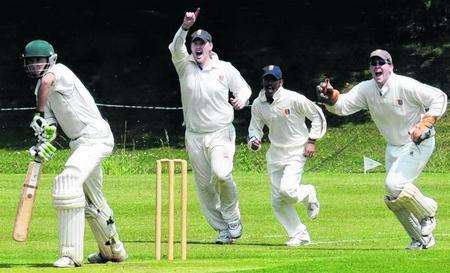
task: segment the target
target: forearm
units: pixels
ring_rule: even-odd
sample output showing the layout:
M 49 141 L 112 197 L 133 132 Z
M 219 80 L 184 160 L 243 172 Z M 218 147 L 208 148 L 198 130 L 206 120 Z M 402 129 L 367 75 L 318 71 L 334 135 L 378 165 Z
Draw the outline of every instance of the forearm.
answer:
M 47 87 L 49 86 L 43 85 L 45 86 L 41 85 L 37 95 L 37 102 L 36 111 L 40 113 L 44 113 L 47 102 L 48 96 L 50 92 L 50 88 Z
M 188 31 L 186 28 L 186 30 L 181 27 L 180 27 L 174 36 L 173 40 L 169 46 L 169 48 L 172 54 L 172 58 L 175 60 L 182 59 L 183 57 L 188 55 L 188 53 L 185 44 Z
M 335 104 L 331 106 L 332 105 L 326 105 L 326 109 L 332 113 L 333 113 L 340 116 L 345 116 L 350 115 L 363 109 L 365 108 L 353 102 L 345 96 L 349 93 L 345 93 L 347 94 L 341 94 Z
M 439 96 L 436 97 L 432 102 L 426 114 L 426 115 L 436 117 L 434 118 L 438 119 L 443 115 L 445 114 L 447 106 L 447 96 L 444 92 L 440 92 Z

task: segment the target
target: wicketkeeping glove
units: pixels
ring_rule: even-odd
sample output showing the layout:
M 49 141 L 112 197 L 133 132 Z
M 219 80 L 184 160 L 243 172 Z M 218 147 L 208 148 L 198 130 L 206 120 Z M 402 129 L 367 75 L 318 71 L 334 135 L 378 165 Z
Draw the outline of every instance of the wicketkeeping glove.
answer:
M 427 115 L 425 115 L 418 124 L 415 125 L 409 132 L 411 138 L 413 142 L 417 145 L 418 145 L 423 141 L 428 138 L 431 137 L 431 132 L 434 125 L 436 121 L 436 117 Z
M 53 146 L 50 142 L 40 142 L 33 146 L 28 150 L 30 154 L 33 158 L 37 156 L 42 159 L 46 161 L 50 160 L 54 155 L 57 150 L 57 148 Z

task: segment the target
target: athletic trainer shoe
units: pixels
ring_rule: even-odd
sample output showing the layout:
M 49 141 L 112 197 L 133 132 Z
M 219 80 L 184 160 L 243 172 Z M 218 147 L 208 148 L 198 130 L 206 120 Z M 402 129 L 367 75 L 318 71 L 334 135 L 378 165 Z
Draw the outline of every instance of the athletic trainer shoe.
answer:
M 317 198 L 317 194 L 314 186 L 310 185 L 312 189 L 311 190 L 311 197 L 310 195 L 308 199 L 309 201 L 307 207 L 307 213 L 309 218 L 312 219 L 316 219 L 319 213 L 320 207 L 320 206 L 319 202 Z
M 301 237 L 292 237 L 284 244 L 289 247 L 298 247 L 303 245 L 307 245 L 310 244 L 310 240 L 299 238 Z
M 107 263 L 109 260 L 105 258 L 100 254 L 102 253 L 93 253 L 89 255 L 88 255 L 87 259 L 89 263 L 98 264 Z
M 428 249 L 434 246 L 435 246 L 436 242 L 434 237 L 431 233 L 431 235 L 425 236 L 423 236 L 424 240 L 428 242 L 425 244 L 413 239 L 411 243 L 405 248 L 408 250 L 417 250 Z
M 228 230 L 229 234 L 232 239 L 237 239 L 241 237 L 242 236 L 242 232 L 243 228 L 241 223 L 238 219 L 238 221 L 228 224 Z
M 309 218 L 313 220 L 317 218 L 318 214 L 319 214 L 320 206 L 319 202 L 314 202 L 316 203 L 309 203 L 308 205 L 308 209 L 307 213 L 309 217 Z
M 220 229 L 219 234 L 215 242 L 217 244 L 231 244 L 235 242 L 235 240 L 233 238 L 232 239 L 228 230 L 221 230 Z
M 72 268 L 77 266 L 79 265 L 76 265 L 72 258 L 65 256 L 64 256 L 60 258 L 53 263 L 53 266 L 59 268 Z
M 119 242 L 121 243 L 116 243 L 114 249 L 113 253 L 113 257 L 109 258 L 105 257 L 100 253 L 95 253 L 88 255 L 87 259 L 89 263 L 94 263 L 92 264 L 99 263 L 97 264 L 106 263 L 109 261 L 119 263 L 117 262 L 122 262 L 126 260 L 128 257 L 128 255 L 124 247 L 123 243 Z
M 435 217 L 428 217 L 424 219 L 423 219 L 420 224 L 421 224 L 421 232 L 423 236 L 426 236 L 431 235 L 436 226 L 437 222 Z

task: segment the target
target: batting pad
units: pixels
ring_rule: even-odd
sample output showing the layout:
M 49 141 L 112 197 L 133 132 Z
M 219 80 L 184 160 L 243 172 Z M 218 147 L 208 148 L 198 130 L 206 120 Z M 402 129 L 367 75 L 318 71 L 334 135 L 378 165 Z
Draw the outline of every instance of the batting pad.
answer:
M 59 227 L 60 253 L 59 252 L 60 257 L 64 257 L 64 256 L 72 258 L 72 259 L 76 265 L 81 266 L 83 263 L 83 251 L 84 229 L 85 224 L 84 209 L 82 208 L 75 208 L 71 209 L 58 209 Z
M 421 191 L 417 187 L 411 183 L 405 185 L 403 189 L 400 193 L 397 199 L 398 199 L 403 206 L 405 208 L 409 211 L 414 214 L 416 218 L 420 221 L 428 217 L 434 217 L 436 213 L 437 209 L 437 202 L 430 198 L 423 195 Z
M 418 241 L 423 244 L 426 244 L 422 236 L 420 223 L 414 215 L 406 209 L 404 208 L 402 204 L 398 202 L 398 199 L 392 200 L 386 195 L 384 200 L 387 207 L 391 210 L 402 225 L 409 236 L 414 240 Z
M 106 202 L 99 208 L 89 202 L 85 208 L 85 212 L 86 218 L 96 239 L 101 255 L 108 260 L 113 261 L 121 261 L 127 257 L 123 244 L 119 239 L 119 237 L 116 228 L 112 210 L 111 209 Z
M 81 181 L 79 181 L 78 177 L 69 173 L 63 173 L 63 174 L 56 176 L 54 181 L 52 197 L 53 197 L 53 204 L 55 208 L 60 209 L 83 208 L 85 205 L 85 198 Z
M 85 199 L 81 184 L 80 183 L 76 176 L 69 174 L 61 174 L 55 178 L 52 196 L 53 196 L 53 204 L 57 211 L 59 222 L 59 224 L 60 257 L 66 256 L 71 258 L 78 265 L 82 265 L 83 261 L 83 246 L 84 234 L 85 218 L 84 213 Z

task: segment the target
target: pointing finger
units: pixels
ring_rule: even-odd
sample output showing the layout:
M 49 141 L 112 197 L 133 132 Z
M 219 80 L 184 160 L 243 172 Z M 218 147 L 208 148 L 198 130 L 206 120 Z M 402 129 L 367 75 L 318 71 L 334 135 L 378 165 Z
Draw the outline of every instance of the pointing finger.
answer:
M 195 18 L 197 18 L 200 12 L 200 8 L 197 8 L 197 9 L 194 14 L 195 14 Z

